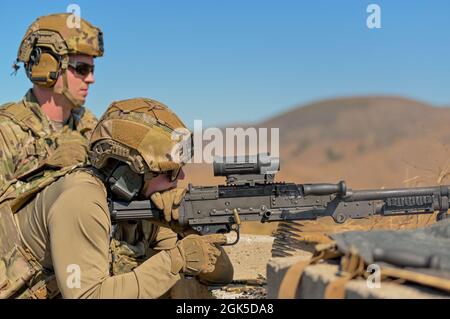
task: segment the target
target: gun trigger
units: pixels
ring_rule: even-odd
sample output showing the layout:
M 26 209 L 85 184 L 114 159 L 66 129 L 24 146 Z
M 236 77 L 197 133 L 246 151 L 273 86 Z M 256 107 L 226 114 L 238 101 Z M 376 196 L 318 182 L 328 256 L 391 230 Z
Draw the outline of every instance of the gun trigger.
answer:
M 236 233 L 236 238 L 233 242 L 229 243 L 228 242 L 225 244 L 221 246 L 230 246 L 234 245 L 239 242 L 240 238 L 240 234 L 239 227 L 235 228 L 237 229 L 233 229 L 230 231 Z M 227 239 L 229 238 L 227 235 Z

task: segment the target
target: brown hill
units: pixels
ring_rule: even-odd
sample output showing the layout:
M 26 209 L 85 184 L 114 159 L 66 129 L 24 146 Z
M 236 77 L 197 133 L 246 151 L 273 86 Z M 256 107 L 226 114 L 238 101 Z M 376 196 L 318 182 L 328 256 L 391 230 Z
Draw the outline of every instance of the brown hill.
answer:
M 434 184 L 438 181 L 439 173 L 446 169 L 448 154 L 448 144 L 450 140 L 450 128 L 448 124 L 450 117 L 450 109 L 436 107 L 405 98 L 381 96 L 383 97 L 359 97 L 328 100 L 311 104 L 294 109 L 262 123 L 258 127 L 280 127 L 280 153 L 283 165 L 280 174 L 299 180 L 313 182 L 344 179 L 353 187 L 396 187 L 413 184 L 417 185 Z M 415 180 L 406 183 L 406 181 L 417 176 Z
M 392 96 L 368 96 L 325 100 L 295 108 L 276 117 L 255 125 L 255 127 L 278 127 L 280 131 L 280 146 L 281 170 L 277 180 L 287 180 L 299 183 L 320 182 L 336 182 L 343 179 L 347 181 L 347 185 L 352 188 L 369 188 L 419 186 L 450 183 L 446 176 L 450 168 L 450 109 L 436 107 L 410 99 Z M 221 183 L 222 179 L 212 177 L 212 169 L 210 165 L 194 165 L 187 170 L 189 180 L 195 184 L 206 184 Z

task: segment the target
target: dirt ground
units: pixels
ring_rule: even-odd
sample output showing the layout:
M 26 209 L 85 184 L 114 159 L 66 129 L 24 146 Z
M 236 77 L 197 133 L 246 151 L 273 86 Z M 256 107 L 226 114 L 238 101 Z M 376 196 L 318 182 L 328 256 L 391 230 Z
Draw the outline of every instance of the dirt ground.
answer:
M 225 287 L 211 287 L 210 290 L 214 298 L 223 299 L 264 299 L 267 295 L 266 283 L 267 279 L 266 269 L 268 261 L 271 257 L 271 251 L 274 238 L 266 235 L 256 235 L 242 234 L 240 241 L 236 245 L 230 246 L 226 246 L 225 250 L 230 258 L 234 268 L 234 274 L 233 283 Z
M 234 279 L 236 281 L 249 281 L 255 283 L 263 283 L 266 279 L 266 266 L 268 261 L 271 257 L 271 251 L 274 238 L 270 236 L 256 235 L 247 235 L 242 235 L 240 241 L 235 245 L 231 246 L 227 246 L 224 248 L 233 264 L 235 272 Z

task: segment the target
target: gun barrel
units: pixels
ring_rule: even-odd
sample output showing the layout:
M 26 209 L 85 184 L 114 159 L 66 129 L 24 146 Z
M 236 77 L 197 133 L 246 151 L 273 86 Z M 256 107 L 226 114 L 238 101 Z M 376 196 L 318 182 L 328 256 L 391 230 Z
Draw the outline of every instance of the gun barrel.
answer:
M 303 192 L 304 195 L 313 195 L 317 196 L 322 195 L 330 195 L 335 194 L 341 196 L 345 196 L 347 191 L 346 185 L 345 181 L 340 181 L 339 183 L 335 184 L 322 183 L 318 184 L 305 184 L 301 185 Z
M 370 190 L 350 191 L 348 195 L 345 199 L 347 201 L 374 200 L 379 200 L 387 198 L 407 197 L 416 196 L 424 196 L 439 195 L 443 197 L 449 197 L 449 186 L 436 186 L 434 187 L 424 187 L 410 188 L 390 189 Z

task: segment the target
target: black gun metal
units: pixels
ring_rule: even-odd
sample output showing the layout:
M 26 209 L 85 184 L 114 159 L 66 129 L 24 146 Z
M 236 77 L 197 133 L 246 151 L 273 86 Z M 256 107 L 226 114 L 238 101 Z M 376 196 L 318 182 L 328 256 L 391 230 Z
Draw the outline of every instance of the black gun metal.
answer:
M 226 176 L 226 184 L 215 186 L 195 186 L 189 184 L 186 195 L 180 206 L 179 212 L 180 216 L 179 222 L 182 227 L 191 228 L 202 234 L 236 232 L 239 241 L 239 226 L 244 221 L 274 222 L 285 221 L 312 220 L 330 215 L 336 223 L 343 223 L 349 219 L 366 218 L 373 215 L 391 216 L 395 215 L 428 214 L 439 211 L 439 218 L 444 218 L 449 208 L 450 185 L 444 186 L 390 189 L 362 190 L 347 189 L 345 181 L 334 184 L 299 184 L 273 181 L 274 171 L 261 169 L 258 165 L 279 169 L 279 159 L 259 154 L 251 165 L 238 165 L 237 158 L 214 162 L 214 174 Z M 111 200 L 109 204 L 112 221 L 132 219 L 140 219 L 161 220 L 162 213 L 149 200 L 125 202 Z M 223 163 L 231 163 L 227 168 Z M 241 166 L 243 174 L 238 170 Z

